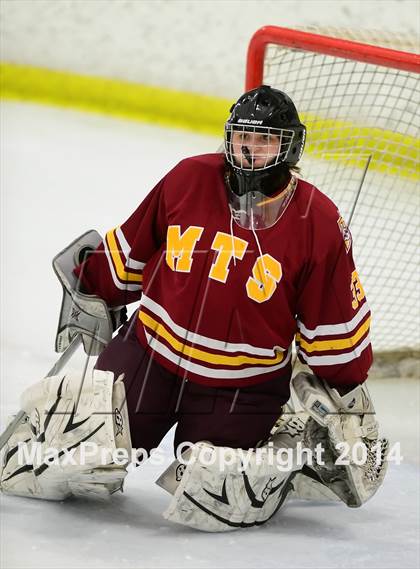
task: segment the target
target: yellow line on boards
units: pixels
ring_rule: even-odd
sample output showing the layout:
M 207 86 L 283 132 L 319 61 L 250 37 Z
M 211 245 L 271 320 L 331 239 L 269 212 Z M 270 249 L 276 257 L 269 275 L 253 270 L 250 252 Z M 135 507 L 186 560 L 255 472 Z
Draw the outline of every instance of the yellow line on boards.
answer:
M 302 121 L 307 125 L 307 147 L 309 156 L 313 159 L 319 159 L 328 161 L 333 160 L 347 167 L 364 169 L 369 155 L 371 159 L 369 169 L 388 175 L 401 176 L 416 181 L 420 181 L 420 138 L 377 127 L 367 126 L 347 120 L 340 120 L 320 117 L 309 113 L 302 113 Z
M 226 99 L 144 85 L 99 77 L 85 76 L 72 73 L 9 63 L 1 63 L 0 70 L 1 98 L 7 99 L 29 101 L 100 113 L 172 127 L 181 128 L 223 137 L 223 126 L 232 102 Z
M 228 99 L 138 84 L 126 81 L 90 76 L 11 63 L 0 63 L 1 98 L 6 99 L 34 102 L 99 113 L 217 136 L 222 140 L 224 123 L 228 115 L 232 101 Z M 345 167 L 364 169 L 367 155 L 371 156 L 370 169 L 389 175 L 401 176 L 416 181 L 420 181 L 420 169 L 419 165 L 420 143 L 418 138 L 379 128 L 374 128 L 351 122 L 312 115 L 301 110 L 302 119 L 308 130 L 308 137 L 305 151 L 310 158 L 338 162 Z

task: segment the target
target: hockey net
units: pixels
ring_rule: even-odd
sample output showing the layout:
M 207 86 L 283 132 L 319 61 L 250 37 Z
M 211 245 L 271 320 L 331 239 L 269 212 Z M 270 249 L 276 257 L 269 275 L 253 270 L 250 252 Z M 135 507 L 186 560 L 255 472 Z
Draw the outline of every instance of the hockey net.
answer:
M 419 85 L 420 57 L 415 55 L 416 42 L 404 35 L 352 32 L 333 29 L 326 33 L 273 27 L 269 26 L 258 30 L 250 42 L 247 64 L 247 90 L 264 83 L 280 89 L 291 96 L 308 131 L 305 152 L 300 164 L 302 177 L 315 185 L 335 202 L 350 226 L 354 239 L 354 255 L 373 314 L 372 343 L 376 351 L 417 355 L 420 347 L 419 226 L 420 213 L 419 178 Z

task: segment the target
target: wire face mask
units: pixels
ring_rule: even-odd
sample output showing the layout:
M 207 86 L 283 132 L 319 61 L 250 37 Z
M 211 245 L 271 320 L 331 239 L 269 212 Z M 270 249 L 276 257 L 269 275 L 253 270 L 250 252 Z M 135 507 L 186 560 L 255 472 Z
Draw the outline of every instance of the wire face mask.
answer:
M 293 130 L 252 125 L 245 123 L 245 118 L 243 123 L 226 123 L 225 128 L 225 152 L 227 160 L 233 167 L 242 170 L 253 172 L 264 170 L 277 165 L 285 160 L 293 141 L 295 134 Z M 257 121 L 246 121 L 249 122 L 259 122 Z

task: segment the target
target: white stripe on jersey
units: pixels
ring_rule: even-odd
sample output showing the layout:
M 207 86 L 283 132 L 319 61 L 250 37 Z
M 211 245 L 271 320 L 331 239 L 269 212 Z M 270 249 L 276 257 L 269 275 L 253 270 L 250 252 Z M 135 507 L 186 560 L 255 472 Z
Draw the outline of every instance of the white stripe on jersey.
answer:
M 159 317 L 169 328 L 185 341 L 208 348 L 227 352 L 243 352 L 249 355 L 272 357 L 276 356 L 276 350 L 285 351 L 285 348 L 278 346 L 271 348 L 264 348 L 253 346 L 249 344 L 235 343 L 231 343 L 200 335 L 190 331 L 175 323 L 172 319 L 167 311 L 160 305 L 144 294 L 143 295 L 140 304 L 151 311 L 155 315 Z
M 318 336 L 345 334 L 353 330 L 370 310 L 369 306 L 366 301 L 353 318 L 348 322 L 331 325 L 320 325 L 313 329 L 309 329 L 300 321 L 298 321 L 298 326 L 299 330 L 305 338 L 310 340 Z
M 110 271 L 114 284 L 119 290 L 128 291 L 138 291 L 142 290 L 142 285 L 136 284 L 129 284 L 125 282 L 121 282 L 115 272 L 112 259 L 107 245 L 106 240 L 103 240 L 104 248 L 108 263 Z
M 131 248 L 126 239 L 121 229 L 121 227 L 117 227 L 115 232 L 119 242 L 121 249 L 124 254 L 126 258 L 126 267 L 135 270 L 141 270 L 145 267 L 145 263 L 135 260 L 130 257 Z
M 325 366 L 336 365 L 340 364 L 347 363 L 358 358 L 362 353 L 370 344 L 369 334 L 361 343 L 350 352 L 335 355 L 313 356 L 309 356 L 302 350 L 299 351 L 299 354 L 309 366 Z
M 291 355 L 291 349 L 290 347 L 285 358 L 281 363 L 271 366 L 255 367 L 236 370 L 216 368 L 212 368 L 197 364 L 174 353 L 164 344 L 157 339 L 148 334 L 144 328 L 147 341 L 151 349 L 155 351 L 168 360 L 186 370 L 203 377 L 207 377 L 213 379 L 238 379 L 252 377 L 272 372 L 280 369 L 284 367 L 289 363 Z

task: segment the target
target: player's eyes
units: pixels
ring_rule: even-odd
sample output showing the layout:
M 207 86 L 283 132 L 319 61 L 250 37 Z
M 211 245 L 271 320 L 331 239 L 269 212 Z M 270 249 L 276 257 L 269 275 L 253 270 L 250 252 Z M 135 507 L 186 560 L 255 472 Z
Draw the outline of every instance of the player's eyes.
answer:
M 279 137 L 275 135 L 269 134 L 270 135 L 265 135 L 265 140 L 266 140 L 271 144 L 277 144 L 279 141 Z
M 278 144 L 278 137 L 274 135 L 270 134 L 261 134 L 257 135 L 254 133 L 243 132 L 239 133 L 235 136 L 235 140 L 237 143 L 252 142 L 255 146 L 262 143 L 267 144 Z
M 270 134 L 261 134 L 259 137 L 259 141 L 268 144 L 274 144 L 276 141 L 276 137 Z

